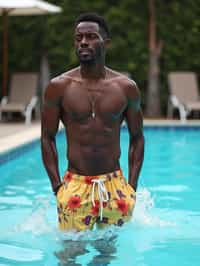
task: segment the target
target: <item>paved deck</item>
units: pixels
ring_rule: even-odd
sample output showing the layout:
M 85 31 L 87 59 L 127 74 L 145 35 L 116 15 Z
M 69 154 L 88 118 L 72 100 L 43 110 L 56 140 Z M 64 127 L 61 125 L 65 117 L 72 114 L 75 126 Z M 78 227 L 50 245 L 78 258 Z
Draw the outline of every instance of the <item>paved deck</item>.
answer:
M 35 122 L 29 126 L 22 123 L 0 123 L 0 153 L 3 153 L 9 150 L 21 145 L 32 141 L 32 140 L 40 137 L 40 122 L 38 121 L 39 122 Z
M 40 137 L 41 132 L 40 121 L 37 121 L 28 126 L 23 123 L 0 123 L 0 153 L 3 153 L 11 149 L 16 148 L 16 147 L 29 142 L 35 139 Z M 144 125 L 163 126 L 170 125 L 179 126 L 183 125 L 188 126 L 200 126 L 200 120 L 188 120 L 186 124 L 182 124 L 179 120 L 164 120 L 147 119 L 149 120 L 144 120 Z

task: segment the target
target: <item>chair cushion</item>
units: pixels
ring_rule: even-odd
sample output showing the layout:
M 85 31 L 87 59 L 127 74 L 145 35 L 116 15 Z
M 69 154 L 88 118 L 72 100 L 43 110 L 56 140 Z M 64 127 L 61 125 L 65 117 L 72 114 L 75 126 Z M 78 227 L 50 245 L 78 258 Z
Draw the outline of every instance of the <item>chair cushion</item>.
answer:
M 198 102 L 191 102 L 187 103 L 186 107 L 191 110 L 200 110 L 200 101 L 196 101 Z
M 7 103 L 9 104 L 1 105 L 0 107 L 0 111 L 5 112 L 23 112 L 25 110 L 26 106 L 27 105 L 16 103 Z

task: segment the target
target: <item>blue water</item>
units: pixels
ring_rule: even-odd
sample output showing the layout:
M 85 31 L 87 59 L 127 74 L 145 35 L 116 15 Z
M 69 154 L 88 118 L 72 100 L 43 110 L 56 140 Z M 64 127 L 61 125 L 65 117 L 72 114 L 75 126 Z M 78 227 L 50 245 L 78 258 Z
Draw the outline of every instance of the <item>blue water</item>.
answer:
M 146 129 L 145 134 L 146 144 L 144 165 L 141 173 L 137 196 L 137 202 L 132 221 L 121 228 L 111 227 L 105 230 L 80 233 L 61 233 L 57 228 L 57 220 L 55 199 L 51 192 L 50 184 L 42 163 L 39 145 L 12 161 L 0 166 L 0 266 L 36 266 L 86 265 L 93 266 L 99 265 L 122 266 L 126 265 L 135 266 L 173 266 L 177 265 L 186 266 L 200 266 L 200 260 L 200 130 Z M 124 172 L 127 177 L 127 164 L 128 132 L 123 128 L 121 135 L 121 146 L 122 150 L 121 165 Z M 63 174 L 66 168 L 64 135 L 60 134 L 57 139 L 60 161 L 60 170 Z

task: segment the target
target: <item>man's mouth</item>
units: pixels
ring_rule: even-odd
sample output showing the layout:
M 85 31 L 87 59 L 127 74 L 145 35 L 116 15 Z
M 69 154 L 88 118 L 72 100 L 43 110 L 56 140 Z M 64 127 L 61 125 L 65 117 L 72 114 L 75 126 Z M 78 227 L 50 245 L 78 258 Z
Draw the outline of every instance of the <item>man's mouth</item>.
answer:
M 91 50 L 87 49 L 79 49 L 79 54 L 91 54 Z

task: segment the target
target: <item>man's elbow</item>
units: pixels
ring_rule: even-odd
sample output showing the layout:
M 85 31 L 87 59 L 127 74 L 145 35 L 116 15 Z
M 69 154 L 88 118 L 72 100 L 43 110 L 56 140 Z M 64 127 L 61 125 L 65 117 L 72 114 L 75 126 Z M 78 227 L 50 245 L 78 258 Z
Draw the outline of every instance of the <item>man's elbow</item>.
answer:
M 138 143 L 143 143 L 144 144 L 145 143 L 145 139 L 144 136 L 143 131 L 139 131 L 141 132 L 138 132 L 132 135 L 131 138 L 131 142 L 137 143 L 140 142 Z
M 55 135 L 48 134 L 44 132 L 42 132 L 41 137 L 40 139 L 42 148 L 46 146 L 47 145 L 52 144 L 50 143 L 55 142 Z
M 141 151 L 142 154 L 144 154 L 144 150 L 145 142 L 144 134 L 142 133 L 138 136 L 137 137 L 137 141 L 136 139 L 137 144 L 136 144 Z
M 138 134 L 131 137 L 130 142 L 130 146 L 140 154 L 144 156 L 145 140 L 143 132 L 142 132 L 138 133 Z

